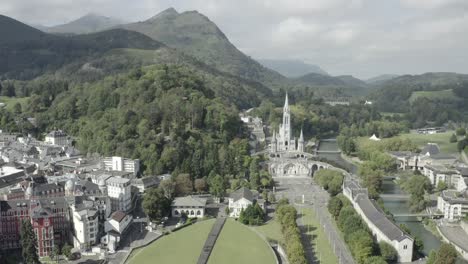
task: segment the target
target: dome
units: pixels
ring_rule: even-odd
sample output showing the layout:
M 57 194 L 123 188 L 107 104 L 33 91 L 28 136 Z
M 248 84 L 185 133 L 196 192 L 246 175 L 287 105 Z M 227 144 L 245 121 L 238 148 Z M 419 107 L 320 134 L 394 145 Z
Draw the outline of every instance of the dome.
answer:
M 71 179 L 67 181 L 65 185 L 65 191 L 73 191 L 74 189 L 75 184 L 74 181 L 72 181 Z
M 104 178 L 100 178 L 102 179 L 99 179 L 98 184 L 100 186 L 106 186 L 106 184 Z
M 33 189 L 31 185 L 26 189 L 25 194 L 25 196 L 28 197 L 32 196 L 33 192 Z

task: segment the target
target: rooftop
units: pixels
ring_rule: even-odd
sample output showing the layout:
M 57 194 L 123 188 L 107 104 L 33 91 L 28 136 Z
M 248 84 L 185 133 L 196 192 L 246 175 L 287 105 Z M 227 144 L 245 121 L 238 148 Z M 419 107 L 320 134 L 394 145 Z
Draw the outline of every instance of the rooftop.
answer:
M 192 196 L 187 196 L 183 197 L 176 197 L 172 203 L 172 206 L 186 207 L 187 206 L 206 206 L 207 200 L 208 199 Z
M 230 194 L 230 198 L 233 198 L 234 201 L 236 201 L 242 198 L 244 198 L 250 201 L 253 201 L 254 197 L 254 196 L 251 190 L 245 187 L 241 187 L 241 188 L 237 190 Z
M 117 211 L 115 212 L 111 215 L 111 217 L 112 219 L 120 223 L 126 216 L 127 214 L 125 212 L 121 211 Z
M 386 236 L 391 240 L 401 241 L 405 239 L 409 239 L 414 240 L 406 234 L 394 223 L 387 218 L 382 211 L 378 209 L 376 205 L 364 194 L 358 194 L 356 197 L 356 202 L 359 206 L 368 219 Z

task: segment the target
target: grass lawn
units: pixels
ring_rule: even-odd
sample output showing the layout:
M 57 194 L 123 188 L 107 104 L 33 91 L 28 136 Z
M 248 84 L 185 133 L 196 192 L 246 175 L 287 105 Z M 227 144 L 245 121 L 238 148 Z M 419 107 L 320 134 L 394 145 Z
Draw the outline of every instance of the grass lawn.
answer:
M 0 101 L 1 103 L 5 103 L 5 108 L 9 110 L 9 111 L 13 111 L 14 106 L 17 102 L 21 104 L 22 108 L 24 109 L 29 98 L 29 97 L 20 98 L 12 97 L 0 96 Z
M 253 231 L 246 226 L 232 219 L 228 219 L 225 224 L 218 238 L 208 261 L 208 264 L 216 264 L 220 263 L 225 264 L 243 264 L 247 263 L 264 264 L 276 263 L 276 258 L 268 243 Z
M 280 224 L 274 219 L 265 224 L 260 226 L 258 226 L 252 227 L 256 230 L 265 236 L 268 240 L 273 241 L 278 241 L 278 242 L 282 241 L 282 237 L 281 228 Z
M 146 247 L 136 251 L 132 255 L 127 263 L 141 264 L 150 263 L 166 264 L 183 263 L 196 263 L 198 259 L 207 237 L 214 223 L 215 219 L 205 220 L 165 236 L 157 240 Z
M 421 147 L 423 147 L 428 143 L 436 143 L 440 146 L 441 152 L 448 153 L 458 153 L 457 148 L 457 143 L 450 143 L 449 140 L 454 131 L 448 131 L 444 133 L 432 134 L 424 134 L 412 133 L 402 134 L 398 137 L 407 138 L 408 138 L 414 143 Z
M 304 214 L 303 222 L 305 226 L 307 226 L 309 230 L 307 234 L 311 238 L 311 242 L 314 247 L 314 252 L 318 253 L 317 257 L 320 261 L 320 263 L 334 264 L 338 264 L 338 260 L 333 250 L 333 245 L 331 245 L 325 232 L 323 228 L 317 218 L 313 209 L 303 208 L 298 212 Z

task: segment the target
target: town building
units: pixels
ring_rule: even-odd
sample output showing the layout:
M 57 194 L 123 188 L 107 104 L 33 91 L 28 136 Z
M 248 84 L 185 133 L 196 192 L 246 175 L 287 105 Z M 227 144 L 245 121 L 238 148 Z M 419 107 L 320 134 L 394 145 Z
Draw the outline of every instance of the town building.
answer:
M 186 196 L 184 197 L 176 197 L 171 205 L 172 215 L 174 217 L 181 217 L 184 215 L 193 218 L 193 217 L 200 218 L 204 217 L 207 203 L 207 200 L 208 199 L 194 196 Z
M 356 211 L 367 225 L 376 238 L 378 242 L 384 241 L 394 247 L 398 254 L 398 262 L 412 262 L 413 253 L 414 239 L 402 231 L 401 228 L 387 218 L 384 212 L 382 212 L 376 203 L 368 197 L 368 192 L 366 188 L 362 188 L 357 182 L 350 180 L 344 180 L 343 185 L 343 193 L 351 202 Z
M 127 231 L 132 223 L 133 217 L 130 215 L 122 211 L 115 211 L 111 216 L 105 223 L 105 229 L 106 235 L 101 238 L 101 243 L 106 244 L 110 253 L 114 253 L 118 246 L 123 236 Z
M 0 236 L 0 249 L 15 249 L 21 247 L 20 240 L 20 233 L 22 221 L 31 221 L 37 240 L 37 249 L 39 257 L 48 256 L 51 252 L 55 244 L 63 244 L 69 241 L 69 233 L 70 227 L 67 201 L 63 198 L 49 198 L 45 199 L 20 200 L 8 201 L 0 201 L 0 232 L 3 236 Z
M 126 212 L 130 210 L 132 206 L 131 201 L 132 196 L 131 195 L 131 183 L 129 179 L 120 177 L 109 177 L 105 183 L 107 187 L 107 194 L 111 201 L 111 205 L 112 211 L 118 211 L 118 210 Z M 100 185 L 102 187 L 102 181 Z
M 61 146 L 67 146 L 71 145 L 71 139 L 64 131 L 60 130 L 56 130 L 49 132 L 45 137 L 45 141 L 43 141 L 47 144 Z
M 159 176 L 144 176 L 146 177 L 132 179 L 130 184 L 138 189 L 138 192 L 143 193 L 150 188 L 153 188 L 158 186 L 160 182 L 160 180 Z
M 136 159 L 134 160 L 121 157 L 114 156 L 112 157 L 106 157 L 102 159 L 103 167 L 104 170 L 116 171 L 127 172 L 133 173 L 135 176 L 139 174 L 140 170 L 140 160 Z
M 254 193 L 249 188 L 243 187 L 230 194 L 228 201 L 228 207 L 230 211 L 229 217 L 233 217 L 238 218 L 241 212 L 246 209 L 249 205 L 253 205 L 255 202 L 266 212 L 265 205 L 265 200 L 258 198 L 258 193 Z
M 444 214 L 444 219 L 451 221 L 458 220 L 468 215 L 468 194 L 466 191 L 462 192 L 459 192 L 455 190 L 444 190 L 438 198 L 437 201 L 437 209 Z

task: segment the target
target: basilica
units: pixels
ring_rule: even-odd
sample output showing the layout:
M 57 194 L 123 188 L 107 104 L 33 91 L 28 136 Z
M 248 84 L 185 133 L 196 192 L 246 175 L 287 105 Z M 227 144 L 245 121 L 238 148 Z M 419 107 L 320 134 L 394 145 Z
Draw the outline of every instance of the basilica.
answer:
M 308 177 L 313 176 L 313 173 L 319 169 L 324 168 L 330 165 L 314 160 L 314 155 L 305 152 L 305 143 L 302 129 L 298 140 L 293 135 L 291 124 L 291 114 L 288 100 L 288 96 L 286 93 L 285 103 L 283 109 L 283 113 L 282 124 L 280 124 L 278 132 L 275 129 L 271 138 L 268 163 L 269 171 L 273 177 Z

